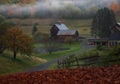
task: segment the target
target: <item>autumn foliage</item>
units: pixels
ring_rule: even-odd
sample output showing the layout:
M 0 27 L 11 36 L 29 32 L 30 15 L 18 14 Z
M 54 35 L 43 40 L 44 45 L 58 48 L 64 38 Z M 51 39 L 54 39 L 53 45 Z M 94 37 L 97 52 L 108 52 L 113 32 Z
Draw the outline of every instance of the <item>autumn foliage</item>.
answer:
M 32 46 L 33 42 L 32 38 L 27 35 L 23 33 L 22 29 L 19 28 L 19 27 L 16 27 L 8 29 L 6 39 L 6 41 L 7 39 L 6 44 L 9 50 L 10 49 L 12 52 L 13 50 L 14 59 L 16 59 L 16 55 L 18 52 L 26 54 L 31 54 L 33 47 Z
M 115 13 L 116 14 L 118 14 L 119 10 L 120 7 L 118 2 L 113 2 L 110 7 Z
M 57 70 L 46 71 L 42 71 L 27 73 L 20 73 L 11 75 L 3 76 L 0 77 L 0 84 L 120 84 L 120 65 L 115 65 L 113 66 L 109 66 L 100 68 L 100 67 L 93 68 L 91 67 L 75 69 L 71 69 Z

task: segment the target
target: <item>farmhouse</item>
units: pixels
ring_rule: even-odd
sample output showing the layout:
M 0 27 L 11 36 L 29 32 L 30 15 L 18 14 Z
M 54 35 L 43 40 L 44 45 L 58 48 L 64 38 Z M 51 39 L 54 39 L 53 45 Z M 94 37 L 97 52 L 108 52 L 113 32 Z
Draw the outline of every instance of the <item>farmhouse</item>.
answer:
M 111 33 L 111 34 L 109 38 L 109 44 L 108 42 L 109 46 L 119 45 L 120 43 L 120 23 L 117 23 L 116 26 Z
M 59 41 L 65 42 L 66 40 L 77 41 L 79 38 L 79 34 L 77 30 L 70 30 L 66 25 L 59 22 L 55 24 L 51 27 L 50 31 L 51 33 L 51 38 Z
M 108 45 L 108 39 L 95 38 L 92 38 L 88 39 L 88 41 L 89 43 L 87 44 L 92 45 Z
M 107 38 L 106 39 L 102 38 L 96 38 L 88 39 L 90 45 L 102 45 L 113 46 L 120 45 L 120 23 L 117 23 L 115 27 L 114 27 L 112 31 L 111 29 L 111 35 Z

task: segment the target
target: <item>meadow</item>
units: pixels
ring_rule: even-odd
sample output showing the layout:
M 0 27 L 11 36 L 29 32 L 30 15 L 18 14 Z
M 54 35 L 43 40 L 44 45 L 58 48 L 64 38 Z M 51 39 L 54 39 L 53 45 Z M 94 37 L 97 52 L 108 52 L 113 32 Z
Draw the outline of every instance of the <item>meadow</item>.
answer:
M 11 19 L 7 20 L 10 21 L 16 24 L 21 27 L 24 31 L 25 33 L 26 31 L 26 33 L 31 35 L 33 27 L 34 24 L 37 23 L 38 23 L 38 26 L 37 27 L 39 32 L 50 35 L 50 29 L 55 23 L 59 21 L 60 22 L 64 24 L 70 29 L 74 29 L 78 31 L 81 37 L 82 36 L 86 36 L 84 37 L 89 36 L 91 36 L 91 29 L 92 19 L 44 19 L 34 18 L 30 18 L 28 19 Z M 116 19 L 118 23 L 120 20 L 120 16 L 117 16 Z
M 68 56 L 72 54 L 74 54 L 80 52 L 81 48 L 81 41 L 79 42 L 73 43 L 71 44 L 67 43 L 63 43 L 62 46 L 62 48 L 68 48 L 68 50 L 61 50 L 54 52 L 51 53 L 53 54 L 45 53 L 43 54 L 39 53 L 41 54 L 36 54 L 36 56 L 40 58 L 45 59 L 48 61 L 51 61 L 59 58 Z
M 91 29 L 90 31 L 92 19 L 71 19 L 73 20 L 69 19 L 59 19 L 61 20 L 55 19 L 10 19 L 8 20 L 20 26 L 27 34 L 31 34 L 33 27 L 34 23 L 38 23 L 37 29 L 38 27 L 39 32 L 47 34 L 50 34 L 50 29 L 52 26 L 53 25 L 57 22 L 59 21 L 64 24 L 70 29 L 73 29 L 78 30 L 79 34 L 83 36 L 90 36 Z
M 31 35 L 34 23 L 38 23 L 38 26 L 37 27 L 39 32 L 49 35 L 50 35 L 50 31 L 49 31 L 53 24 L 54 24 L 58 21 L 59 21 L 65 24 L 68 28 L 78 30 L 78 31 L 80 35 L 80 36 L 84 36 L 86 37 L 91 35 L 90 32 L 91 32 L 90 28 L 91 28 L 92 19 L 75 19 L 77 20 L 73 19 L 74 20 L 66 19 L 68 20 L 63 19 L 59 20 L 57 19 L 9 19 L 8 21 L 12 22 L 16 24 L 21 27 L 26 34 Z M 0 55 L 0 62 L 1 60 L 0 69 L 0 75 L 8 74 L 22 71 L 33 66 L 35 66 L 39 65 L 44 62 L 40 62 L 39 60 L 34 59 L 30 57 L 26 57 L 25 55 L 19 55 L 17 56 L 17 60 L 13 60 L 12 55 L 12 54 L 7 51 L 8 52 L 6 52 L 2 55 Z M 68 44 L 64 44 L 64 47 L 71 48 L 68 50 L 53 52 L 52 54 L 46 53 L 42 54 L 40 53 L 38 54 L 34 53 L 33 55 L 36 57 L 44 59 L 48 61 L 50 61 L 58 58 L 67 56 L 74 53 L 79 52 L 81 49 L 81 42 L 77 42 L 79 43 L 75 43 L 71 44 L 71 46 Z M 35 47 L 43 47 L 43 44 L 35 44 Z M 54 69 L 55 66 L 56 68 L 56 64 L 52 64 L 54 65 L 49 68 L 50 69 Z M 117 17 L 117 21 L 120 21 L 120 17 Z
M 45 63 L 42 61 L 40 61 L 24 55 L 19 54 L 17 55 L 17 59 L 15 60 L 13 59 L 12 54 L 12 53 L 7 51 L 2 55 L 0 55 L 0 62 L 1 60 L 0 69 L 0 75 L 10 74 L 11 73 L 20 72 L 31 67 L 39 65 L 42 63 Z M 53 24 L 57 22 L 59 20 L 47 19 L 41 19 L 43 20 L 37 19 L 21 19 L 23 20 L 17 19 L 9 19 L 9 21 L 10 21 L 20 26 L 21 26 L 21 27 L 24 31 L 26 33 L 30 35 L 31 35 L 32 31 L 32 30 L 34 23 L 38 23 L 39 24 L 38 27 L 39 32 L 44 33 L 50 35 L 49 29 L 51 28 Z M 54 52 L 52 54 L 46 53 L 43 54 L 39 53 L 38 54 L 34 53 L 33 52 L 33 56 L 35 56 L 35 57 L 44 59 L 48 61 L 51 61 L 61 57 L 64 57 L 69 55 L 80 51 L 81 49 L 81 41 L 77 43 L 72 43 L 71 45 L 69 44 L 63 44 L 63 47 L 68 48 L 70 49 L 66 50 Z M 90 20 L 82 20 L 84 21 L 78 20 L 61 20 L 61 22 L 65 24 L 71 29 L 75 29 L 82 33 L 83 34 L 89 35 L 90 34 L 86 33 L 86 28 L 89 31 Z M 44 45 L 40 43 L 41 44 L 35 44 L 35 46 L 36 48 L 41 47 L 45 46 Z M 85 21 L 87 21 L 89 25 L 85 26 L 86 25 Z M 77 22 L 77 26 L 76 24 Z M 83 32 L 84 30 L 84 34 Z M 83 26 L 85 27 L 82 27 Z
M 19 54 L 18 53 L 17 58 L 18 59 L 14 60 L 11 52 L 6 50 L 3 54 L 0 54 L 0 75 L 12 74 L 13 73 L 21 72 L 27 69 L 28 68 L 39 65 L 45 62 L 44 60 L 42 61 L 41 59 L 41 61 L 38 59 L 32 57 L 34 56 L 30 56 L 30 57 L 25 55 Z

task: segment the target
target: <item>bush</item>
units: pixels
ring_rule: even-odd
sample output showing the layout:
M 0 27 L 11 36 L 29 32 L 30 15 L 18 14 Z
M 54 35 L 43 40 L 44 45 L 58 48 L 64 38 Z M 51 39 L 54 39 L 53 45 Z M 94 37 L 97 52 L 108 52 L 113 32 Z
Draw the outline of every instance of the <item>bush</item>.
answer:
M 100 51 L 108 49 L 107 48 L 107 46 L 103 46 L 99 45 L 95 48 Z

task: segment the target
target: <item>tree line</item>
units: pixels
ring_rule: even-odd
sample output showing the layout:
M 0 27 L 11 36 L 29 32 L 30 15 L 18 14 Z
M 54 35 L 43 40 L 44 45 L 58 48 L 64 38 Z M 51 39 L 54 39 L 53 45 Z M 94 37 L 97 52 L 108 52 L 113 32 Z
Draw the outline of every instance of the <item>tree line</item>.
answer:
M 79 19 L 92 18 L 94 15 L 98 7 L 96 8 L 88 8 L 90 9 L 82 8 L 82 9 L 76 6 L 72 5 L 66 5 L 65 7 L 61 8 L 55 8 L 53 9 L 48 7 L 38 8 L 30 8 L 32 9 L 25 7 L 27 8 L 22 9 L 24 10 L 19 9 L 19 7 L 14 7 L 12 8 L 11 6 L 10 10 L 6 8 L 6 9 L 7 10 L 3 11 L 0 11 L 0 14 L 6 17 L 7 18 L 51 18 L 66 19 Z M 17 14 L 16 10 L 20 10 L 19 11 Z M 1 10 L 4 10 L 5 8 L 3 9 Z

